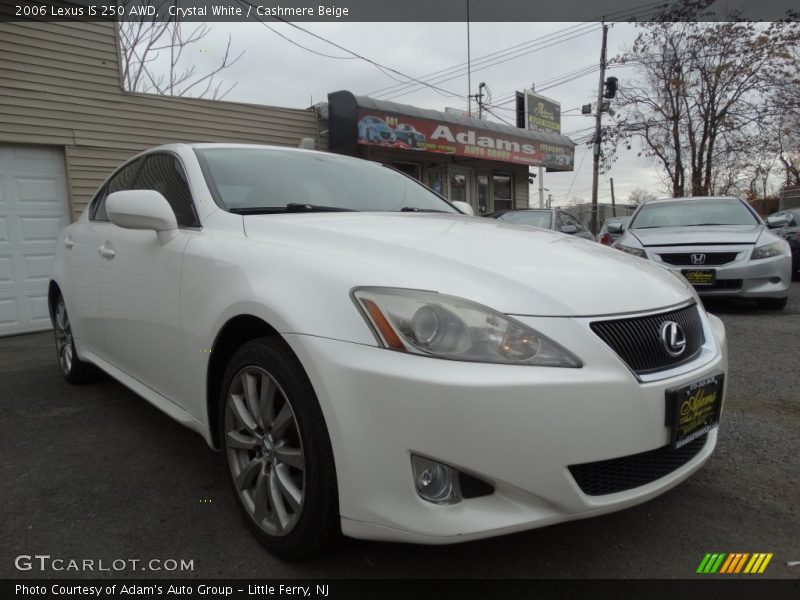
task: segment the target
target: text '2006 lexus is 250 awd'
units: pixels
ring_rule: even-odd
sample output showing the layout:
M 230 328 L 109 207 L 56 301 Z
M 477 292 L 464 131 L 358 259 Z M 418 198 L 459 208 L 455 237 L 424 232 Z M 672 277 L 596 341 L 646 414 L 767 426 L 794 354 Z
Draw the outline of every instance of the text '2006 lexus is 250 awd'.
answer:
M 294 558 L 321 550 L 344 534 L 355 538 L 437 544 L 472 540 L 610 512 L 651 499 L 683 481 L 709 458 L 716 444 L 727 369 L 725 332 L 720 320 L 706 313 L 689 283 L 655 264 L 572 236 L 469 216 L 410 177 L 374 162 L 320 152 L 247 145 L 181 144 L 158 147 L 135 157 L 111 174 L 77 222 L 62 230 L 49 296 L 60 366 L 70 383 L 85 381 L 98 367 L 222 450 L 236 499 L 256 536 L 277 555 Z

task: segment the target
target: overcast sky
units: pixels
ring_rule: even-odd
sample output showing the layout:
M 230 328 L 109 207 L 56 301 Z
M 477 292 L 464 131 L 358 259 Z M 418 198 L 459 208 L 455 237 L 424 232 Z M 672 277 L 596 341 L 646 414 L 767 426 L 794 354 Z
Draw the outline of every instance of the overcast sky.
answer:
M 232 35 L 232 51 L 245 54 L 223 77 L 238 84 L 225 100 L 278 106 L 305 107 L 327 99 L 327 92 L 345 89 L 364 96 L 398 83 L 364 60 L 342 60 L 320 56 L 290 43 L 260 23 L 210 23 L 211 33 L 188 56 L 199 68 L 221 58 L 228 34 Z M 514 91 L 535 84 L 540 92 L 544 82 L 599 63 L 601 36 L 600 24 L 556 23 L 470 23 L 470 47 L 473 64 L 472 82 L 473 94 L 480 82 L 486 82 L 496 101 L 501 101 Z M 302 23 L 302 27 L 381 64 L 417 78 L 467 62 L 467 24 L 459 23 Z M 587 139 L 594 119 L 580 114 L 580 105 L 596 101 L 599 72 L 595 71 L 541 92 L 562 104 L 562 115 L 562 131 L 576 141 Z M 609 177 L 613 177 L 617 202 L 624 202 L 631 190 L 639 186 L 664 196 L 655 167 L 630 152 L 615 163 L 612 172 L 600 177 L 599 201 L 610 201 Z M 575 172 L 545 174 L 544 186 L 550 190 L 555 204 L 563 204 L 570 198 L 591 199 L 592 173 L 591 149 L 581 143 L 576 147 Z M 459 98 L 421 86 L 388 100 L 441 110 L 447 106 L 466 108 L 467 78 L 466 73 L 436 85 Z M 552 45 L 479 70 L 479 58 L 515 45 L 539 40 L 555 33 L 563 36 Z M 337 56 L 349 55 L 284 23 L 268 23 L 271 28 L 311 50 Z M 608 35 L 609 58 L 631 44 L 637 33 L 635 25 L 614 23 Z M 636 73 L 633 68 L 616 68 L 606 72 L 619 78 L 621 86 Z M 495 109 L 496 115 L 513 122 L 515 116 L 511 110 Z M 539 199 L 537 192 L 532 189 L 533 202 Z

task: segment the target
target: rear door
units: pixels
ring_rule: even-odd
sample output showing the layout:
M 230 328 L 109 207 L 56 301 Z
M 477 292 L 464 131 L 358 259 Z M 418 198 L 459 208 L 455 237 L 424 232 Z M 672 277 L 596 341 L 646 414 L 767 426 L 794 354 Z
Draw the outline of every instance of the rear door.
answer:
M 155 153 L 146 156 L 130 189 L 146 189 L 158 191 L 167 199 L 176 215 L 179 228 L 173 235 L 160 237 L 155 231 L 125 229 L 112 225 L 105 230 L 102 239 L 102 265 L 99 271 L 100 300 L 106 343 L 106 359 L 120 369 L 168 398 L 175 398 L 178 387 L 174 375 L 181 340 L 179 307 L 180 295 L 180 273 L 185 248 L 199 224 L 186 177 L 186 172 L 177 156 L 170 153 Z

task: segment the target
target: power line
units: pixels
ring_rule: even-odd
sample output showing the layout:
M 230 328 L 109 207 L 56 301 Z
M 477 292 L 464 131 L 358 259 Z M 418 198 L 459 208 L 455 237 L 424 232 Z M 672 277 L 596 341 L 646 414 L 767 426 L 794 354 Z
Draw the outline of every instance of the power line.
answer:
M 387 71 L 430 88 L 438 92 L 449 96 L 461 98 L 461 95 L 429 83 L 423 82 L 396 69 L 389 67 L 349 49 L 341 45 L 283 18 L 275 16 L 274 19 L 324 42 L 334 47 L 376 67 L 382 72 Z M 247 0 L 237 0 L 251 7 L 256 8 Z M 259 20 L 262 24 L 266 26 L 264 22 Z
M 529 40 L 483 56 L 478 59 L 478 63 L 490 61 L 502 57 L 507 57 L 502 60 L 493 62 L 475 70 L 481 70 L 545 48 L 589 32 L 597 24 L 591 22 L 572 26 L 556 31 L 536 40 Z M 621 21 L 658 14 L 657 9 L 664 8 L 669 5 L 663 1 L 657 2 L 649 2 L 633 8 L 631 12 L 626 12 L 632 9 L 624 9 L 612 12 L 605 15 L 598 15 L 595 20 L 602 18 L 607 21 L 617 19 Z M 429 80 L 446 75 L 458 74 L 447 79 L 439 79 L 438 84 L 463 75 L 465 63 L 460 64 L 420 76 L 420 80 Z M 395 98 L 415 90 L 409 90 L 398 95 L 393 95 L 405 86 L 392 85 L 369 93 L 368 95 L 375 97 L 385 96 Z M 571 30 L 578 30 L 588 27 L 585 31 L 577 35 L 546 45 L 541 48 L 529 49 L 548 41 L 552 41 L 564 36 Z
M 544 37 L 526 41 L 482 56 L 472 61 L 472 66 L 479 66 L 495 60 L 521 52 L 527 53 L 535 51 L 531 49 L 563 36 L 571 29 L 584 29 L 592 27 L 592 23 L 583 23 L 549 33 Z M 466 72 L 467 63 L 461 63 L 418 77 L 422 80 L 427 81 L 452 75 L 459 76 Z M 404 85 L 392 85 L 369 93 L 371 97 L 388 96 L 401 91 Z M 518 57 L 514 56 L 505 60 Z
M 474 73 L 495 66 L 516 58 L 554 46 L 589 33 L 594 29 L 595 24 L 591 24 L 591 28 L 587 29 L 583 32 L 567 38 L 553 42 L 511 57 L 483 64 L 477 68 L 472 68 L 470 72 Z M 392 99 L 400 97 L 419 90 L 420 88 L 412 85 L 409 89 L 389 94 L 377 94 L 378 98 Z M 466 69 L 460 69 L 459 71 L 444 78 L 438 77 L 433 79 L 439 84 L 461 77 L 466 73 Z
M 578 168 L 576 170 L 565 197 L 567 200 L 569 197 L 569 195 L 576 180 L 582 166 L 584 162 L 585 157 L 590 153 L 584 152 L 581 158 Z

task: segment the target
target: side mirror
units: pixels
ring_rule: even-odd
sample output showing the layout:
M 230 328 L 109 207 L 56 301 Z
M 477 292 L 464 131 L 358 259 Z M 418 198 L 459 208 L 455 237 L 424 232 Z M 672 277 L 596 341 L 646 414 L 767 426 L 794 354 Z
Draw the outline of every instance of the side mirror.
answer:
M 111 193 L 106 199 L 106 211 L 110 221 L 121 228 L 134 229 L 154 230 L 158 233 L 177 229 L 177 221 L 173 210 L 161 193 L 153 190 L 130 190 Z
M 769 228 L 780 228 L 785 226 L 790 223 L 792 218 L 789 214 L 784 213 L 782 214 L 777 214 L 771 215 L 767 218 L 766 223 Z
M 474 216 L 475 214 L 474 210 L 470 204 L 466 202 L 460 201 L 451 201 L 451 204 L 455 207 L 461 212 L 468 215 Z
M 621 222 L 614 221 L 616 222 L 611 222 L 607 223 L 606 228 L 609 233 L 623 233 L 623 226 Z
M 577 233 L 578 229 L 577 226 L 573 225 L 563 225 L 559 228 L 561 232 L 567 234 L 573 234 Z

